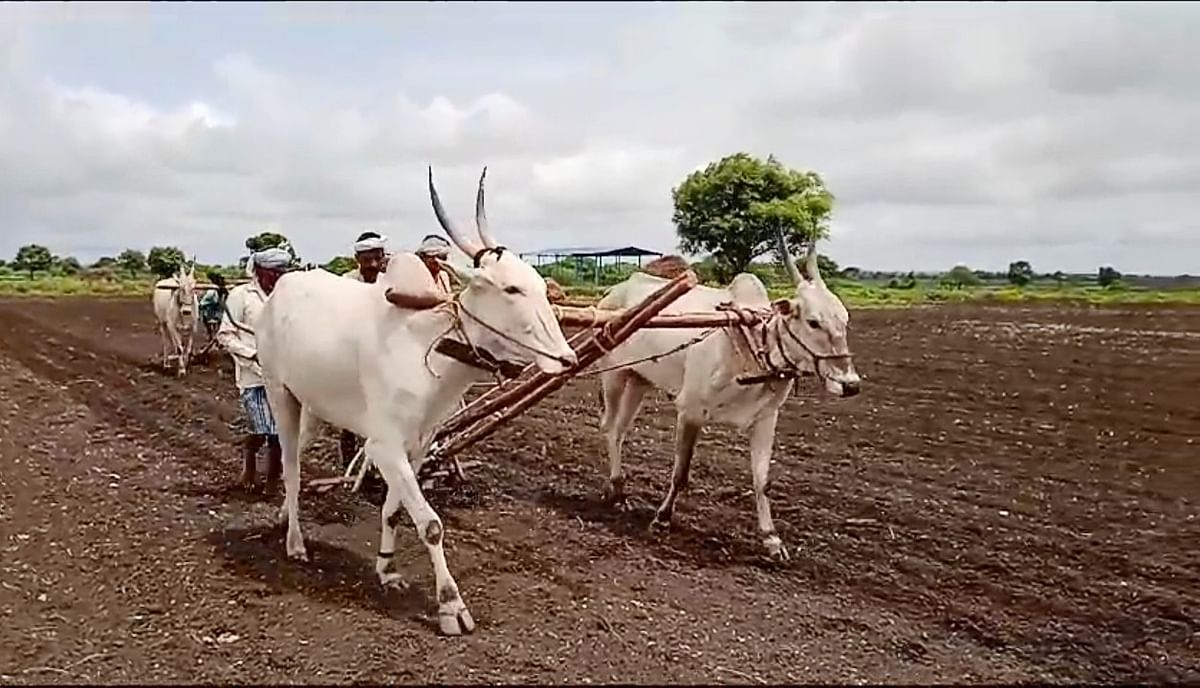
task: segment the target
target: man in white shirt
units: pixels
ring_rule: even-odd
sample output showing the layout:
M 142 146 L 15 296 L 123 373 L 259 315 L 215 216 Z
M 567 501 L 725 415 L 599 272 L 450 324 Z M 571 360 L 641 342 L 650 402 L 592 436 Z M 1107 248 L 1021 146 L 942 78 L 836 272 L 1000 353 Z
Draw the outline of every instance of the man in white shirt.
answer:
M 359 235 L 353 247 L 355 259 L 358 267 L 343 276 L 360 282 L 375 283 L 379 275 L 386 269 L 387 259 L 386 249 L 387 245 L 387 239 L 376 232 L 368 231 Z
M 387 260 L 387 238 L 374 231 L 366 231 L 359 235 L 353 246 L 354 257 L 358 268 L 344 274 L 343 277 L 366 283 L 372 284 L 376 282 L 380 274 L 386 270 Z M 339 449 L 344 465 L 350 464 L 357 452 L 359 440 L 355 434 L 342 429 L 339 438 Z
M 417 249 L 416 253 L 430 273 L 439 291 L 446 295 L 453 294 L 453 289 L 450 271 L 443 267 L 440 263 L 449 260 L 450 245 L 446 239 L 437 235 L 426 235 Z
M 252 488 L 255 481 L 257 455 L 260 448 L 267 446 L 267 471 L 266 488 L 268 492 L 276 491 L 282 468 L 280 447 L 274 418 L 267 399 L 261 368 L 257 359 L 257 350 L 254 328 L 266 300 L 280 276 L 286 272 L 291 260 L 291 254 L 284 249 L 272 248 L 252 254 L 248 262 L 248 269 L 252 277 L 251 281 L 233 288 L 227 298 L 223 317 L 217 331 L 217 341 L 233 358 L 235 365 L 235 378 L 249 430 L 243 444 L 244 467 L 241 479 L 245 487 Z

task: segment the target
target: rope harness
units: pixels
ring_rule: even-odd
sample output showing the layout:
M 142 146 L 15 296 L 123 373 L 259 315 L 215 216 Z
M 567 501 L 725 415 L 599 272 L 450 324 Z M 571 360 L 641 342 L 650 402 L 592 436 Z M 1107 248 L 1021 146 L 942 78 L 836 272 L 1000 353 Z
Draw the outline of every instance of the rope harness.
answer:
M 760 384 L 773 381 L 795 379 L 802 376 L 815 375 L 824 380 L 832 379 L 823 363 L 836 360 L 852 360 L 852 354 L 821 354 L 813 350 L 789 325 L 787 316 L 773 310 L 743 308 L 730 304 L 722 304 L 716 309 L 734 314 L 738 321 L 731 325 L 708 328 L 696 336 L 667 350 L 622 363 L 578 373 L 578 377 L 590 377 L 650 362 L 656 362 L 696 345 L 720 331 L 724 331 L 739 354 L 753 362 L 760 372 L 738 376 L 738 383 L 744 385 Z M 451 325 L 432 342 L 425 355 L 425 366 L 436 376 L 428 364 L 428 356 L 440 340 L 456 333 L 478 359 L 476 366 L 489 372 L 501 383 L 500 369 L 505 363 L 472 341 L 462 324 L 464 315 L 492 334 L 529 352 L 559 361 L 569 366 L 569 361 L 506 334 L 466 308 L 461 301 L 460 292 L 442 307 L 451 312 Z M 813 371 L 804 370 L 787 352 L 784 342 L 785 335 L 802 349 L 812 361 Z M 602 332 L 596 333 L 596 342 L 605 353 L 611 353 L 615 347 Z M 489 250 L 498 254 L 505 249 L 486 249 L 476 254 L 476 261 Z M 593 328 L 598 320 L 593 307 Z M 776 356 L 783 360 L 780 365 L 774 360 Z

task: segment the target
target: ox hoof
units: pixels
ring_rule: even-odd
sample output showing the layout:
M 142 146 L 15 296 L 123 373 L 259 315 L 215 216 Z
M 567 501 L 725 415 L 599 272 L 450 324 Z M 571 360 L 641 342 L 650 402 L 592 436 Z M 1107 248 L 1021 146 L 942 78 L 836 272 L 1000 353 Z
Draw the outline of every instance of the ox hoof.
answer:
M 606 506 L 619 510 L 623 510 L 626 504 L 626 498 L 623 489 L 623 485 L 619 483 L 616 484 L 610 483 L 603 488 L 601 495 L 601 502 Z
M 287 555 L 290 559 L 308 562 L 308 557 L 305 545 L 302 537 L 299 532 L 289 532 L 286 544 L 286 549 Z
M 395 572 L 379 573 L 379 578 L 381 585 L 385 588 L 389 588 L 399 590 L 405 590 L 408 586 L 399 573 Z
M 472 633 L 475 629 L 475 623 L 469 611 L 464 607 L 457 610 L 443 611 L 439 612 L 439 627 L 442 634 L 449 636 L 457 636 Z
M 671 515 L 669 514 L 664 515 L 657 512 L 655 516 L 650 523 L 648 529 L 652 533 L 665 533 L 669 531 L 671 527 Z
M 764 540 L 764 544 L 767 550 L 768 554 L 772 561 L 780 563 L 788 561 L 790 557 L 788 550 L 777 536 L 769 536 Z

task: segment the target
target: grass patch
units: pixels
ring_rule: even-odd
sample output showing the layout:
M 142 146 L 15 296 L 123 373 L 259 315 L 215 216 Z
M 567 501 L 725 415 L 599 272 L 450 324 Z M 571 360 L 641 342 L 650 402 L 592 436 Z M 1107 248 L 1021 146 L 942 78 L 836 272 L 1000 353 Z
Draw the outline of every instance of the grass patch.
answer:
M 842 279 L 829 279 L 828 284 L 850 308 L 893 308 L 946 303 L 983 302 L 1008 303 L 1049 302 L 1070 302 L 1102 305 L 1151 304 L 1200 305 L 1200 289 L 1153 290 L 1119 283 L 1103 287 L 1092 285 L 1035 284 L 1024 287 L 1008 285 L 989 285 L 955 288 L 929 283 L 917 283 L 910 288 L 894 287 Z M 75 296 L 106 297 L 151 297 L 154 281 L 150 278 L 128 279 L 89 279 L 61 276 L 39 276 L 32 279 L 9 276 L 0 280 L 0 296 L 56 297 Z M 599 301 L 607 286 L 579 285 L 564 288 L 569 298 L 581 301 Z M 772 299 L 790 296 L 793 292 L 787 285 L 771 284 L 767 289 Z
M 145 296 L 148 300 L 153 291 L 154 281 L 149 279 L 107 280 L 87 280 L 76 277 L 54 276 L 40 276 L 33 279 L 8 279 L 0 280 L 0 296 L 58 297 L 67 296 L 101 296 L 120 297 Z

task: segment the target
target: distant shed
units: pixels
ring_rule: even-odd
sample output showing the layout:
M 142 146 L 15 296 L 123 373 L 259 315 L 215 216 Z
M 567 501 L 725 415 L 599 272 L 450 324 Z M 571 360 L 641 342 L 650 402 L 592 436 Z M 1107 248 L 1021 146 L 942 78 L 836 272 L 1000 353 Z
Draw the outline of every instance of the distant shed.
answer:
M 635 262 L 640 267 L 646 257 L 661 257 L 664 253 L 633 246 L 623 247 L 587 247 L 553 248 L 519 254 L 525 260 L 540 268 L 543 264 L 560 265 L 565 261 L 573 262 L 577 273 L 583 272 L 585 264 L 591 263 L 593 282 L 598 285 L 607 258 L 610 265 L 626 262 Z

